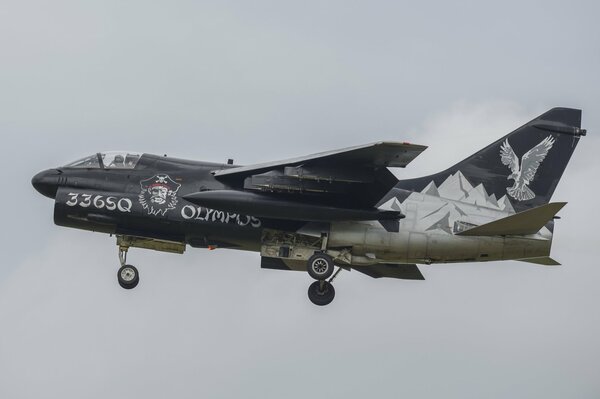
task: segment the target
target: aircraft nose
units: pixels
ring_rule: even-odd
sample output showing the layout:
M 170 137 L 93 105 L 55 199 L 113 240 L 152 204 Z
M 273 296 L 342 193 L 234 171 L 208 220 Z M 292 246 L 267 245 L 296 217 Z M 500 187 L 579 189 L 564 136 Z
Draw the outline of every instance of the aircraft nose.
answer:
M 33 177 L 31 182 L 33 186 L 38 192 L 47 197 L 54 199 L 58 188 L 58 178 L 61 173 L 58 169 L 50 169 L 41 172 L 37 174 Z

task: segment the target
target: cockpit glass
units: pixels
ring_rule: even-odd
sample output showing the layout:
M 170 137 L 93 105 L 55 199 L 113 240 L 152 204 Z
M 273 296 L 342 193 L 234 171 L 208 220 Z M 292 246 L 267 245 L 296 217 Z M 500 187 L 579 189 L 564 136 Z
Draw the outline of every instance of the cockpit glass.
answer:
M 137 164 L 141 156 L 141 154 L 134 152 L 118 151 L 99 153 L 89 156 L 66 165 L 65 167 L 76 168 L 100 168 L 102 167 L 106 169 L 133 169 Z
M 133 152 L 116 151 L 114 152 L 108 152 L 100 154 L 102 159 L 103 164 L 105 168 L 114 169 L 132 169 L 136 166 L 141 154 Z
M 79 168 L 100 168 L 99 157 L 98 159 L 98 154 L 95 154 L 78 160 L 66 165 L 66 167 Z

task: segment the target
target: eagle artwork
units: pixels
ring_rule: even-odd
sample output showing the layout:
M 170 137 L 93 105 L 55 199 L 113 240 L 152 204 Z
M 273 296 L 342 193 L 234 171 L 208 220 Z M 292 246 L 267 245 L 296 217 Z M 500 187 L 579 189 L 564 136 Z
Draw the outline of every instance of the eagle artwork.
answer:
M 555 141 L 552 136 L 548 136 L 538 144 L 522 156 L 521 163 L 507 139 L 505 140 L 500 149 L 501 163 L 509 167 L 512 173 L 506 179 L 514 179 L 514 186 L 507 188 L 507 193 L 513 198 L 519 201 L 524 201 L 533 199 L 536 195 L 528 186 L 534 178 L 539 166 L 545 158 L 548 152 L 552 147 Z

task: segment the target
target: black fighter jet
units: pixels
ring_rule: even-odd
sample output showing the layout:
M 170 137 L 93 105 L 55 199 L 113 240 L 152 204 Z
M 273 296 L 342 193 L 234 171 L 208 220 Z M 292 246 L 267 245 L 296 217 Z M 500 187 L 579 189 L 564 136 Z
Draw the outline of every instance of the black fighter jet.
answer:
M 31 181 L 36 190 L 54 200 L 54 222 L 58 225 L 116 235 L 121 267 L 117 274 L 119 284 L 126 289 L 134 288 L 139 282 L 139 271 L 127 262 L 127 249 L 135 247 L 183 254 L 187 246 L 212 249 L 227 248 L 260 252 L 262 268 L 306 271 L 315 281 L 308 289 L 309 299 L 316 305 L 330 304 L 335 294 L 332 281 L 342 269 L 358 271 L 372 277 L 424 280 L 417 264 L 514 260 L 543 265 L 559 265 L 550 257 L 554 220 L 565 202 L 550 203 L 550 199 L 570 158 L 585 130 L 581 129 L 581 110 L 554 108 L 443 172 L 416 179 L 398 180 L 387 168 L 404 168 L 427 147 L 403 142 L 380 142 L 279 161 L 246 166 L 186 160 L 132 152 L 97 153 L 64 166 L 39 173 Z

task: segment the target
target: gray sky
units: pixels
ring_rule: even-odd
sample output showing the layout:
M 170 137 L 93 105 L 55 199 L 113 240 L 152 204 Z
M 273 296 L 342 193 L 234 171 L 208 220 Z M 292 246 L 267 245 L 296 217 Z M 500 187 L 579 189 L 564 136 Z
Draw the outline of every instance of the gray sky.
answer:
M 597 2 L 485 2 L 229 1 L 96 1 L 24 1 L 0 2 L 0 129 L 4 153 L 0 163 L 9 188 L 0 200 L 4 212 L 0 277 L 0 398 L 198 398 L 303 398 L 319 394 L 329 397 L 436 398 L 597 398 L 600 393 L 600 324 L 597 252 L 598 132 L 600 125 L 600 33 Z M 260 270 L 258 254 L 190 249 L 182 256 L 132 250 L 129 259 L 142 270 L 139 288 L 128 293 L 116 285 L 117 253 L 113 239 L 103 235 L 60 228 L 52 224 L 52 202 L 33 191 L 28 181 L 36 172 L 100 150 L 127 149 L 214 161 L 232 158 L 243 165 L 380 140 L 410 141 L 431 147 L 397 175 L 411 178 L 449 166 L 553 106 L 580 107 L 589 133 L 576 152 L 553 199 L 570 201 L 557 225 L 552 255 L 565 265 L 553 269 L 516 262 L 423 266 L 426 282 L 373 280 L 356 272 L 341 274 L 336 281 L 337 299 L 325 309 L 313 306 L 305 296 L 310 277 L 301 273 Z

